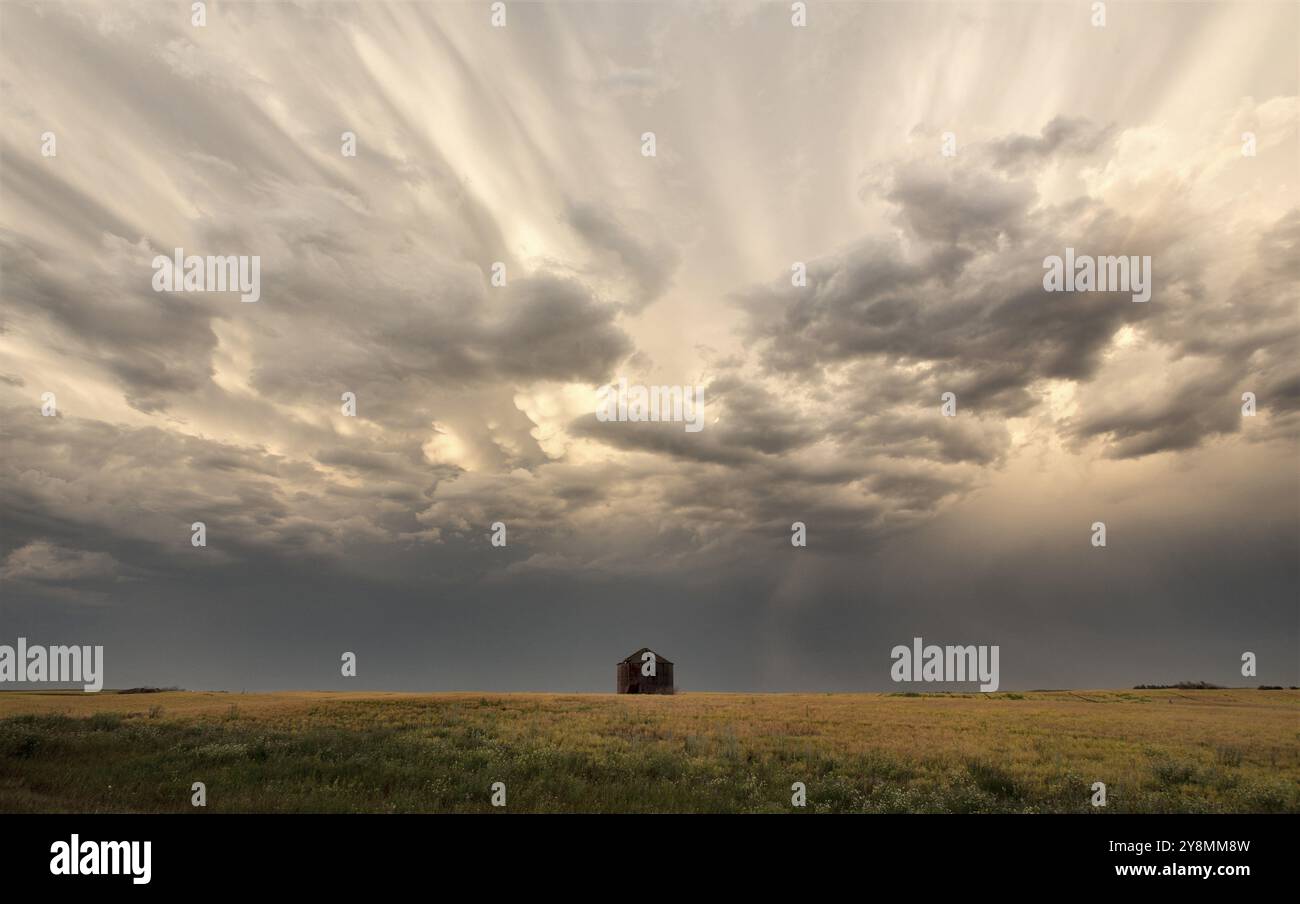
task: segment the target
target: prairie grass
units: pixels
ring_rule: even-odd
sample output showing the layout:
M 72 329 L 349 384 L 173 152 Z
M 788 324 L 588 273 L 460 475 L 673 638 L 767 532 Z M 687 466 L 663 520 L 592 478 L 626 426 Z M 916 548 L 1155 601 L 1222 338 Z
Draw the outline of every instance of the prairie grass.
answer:
M 1300 812 L 1300 693 L 1244 690 L 1147 690 L 960 695 L 762 695 L 684 694 L 670 697 L 524 694 L 157 693 L 93 695 L 13 692 L 0 694 L 0 811 L 190 811 L 191 782 L 206 783 L 209 812 L 488 812 L 491 783 L 505 781 L 511 812 L 1090 812 L 1091 783 L 1107 783 L 1107 812 Z M 807 784 L 807 810 L 791 808 L 791 784 Z

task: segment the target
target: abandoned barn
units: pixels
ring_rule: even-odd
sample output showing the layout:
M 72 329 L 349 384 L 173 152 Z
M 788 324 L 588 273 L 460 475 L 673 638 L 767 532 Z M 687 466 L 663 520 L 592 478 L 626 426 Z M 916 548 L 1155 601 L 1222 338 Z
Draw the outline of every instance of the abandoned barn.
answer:
M 616 677 L 616 692 L 620 694 L 675 694 L 673 663 L 660 656 L 647 648 L 642 648 L 618 663 Z

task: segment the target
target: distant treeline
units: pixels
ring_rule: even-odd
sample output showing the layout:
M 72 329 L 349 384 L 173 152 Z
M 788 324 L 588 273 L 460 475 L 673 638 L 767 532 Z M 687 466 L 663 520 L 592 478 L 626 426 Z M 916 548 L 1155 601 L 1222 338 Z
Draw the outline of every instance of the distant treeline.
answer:
M 1222 686 L 1213 684 L 1203 681 L 1192 682 L 1190 681 L 1184 681 L 1176 684 L 1168 685 L 1138 685 L 1133 689 L 1227 689 Z
M 1133 688 L 1142 690 L 1165 689 L 1173 689 L 1196 690 L 1210 689 L 1221 690 L 1229 688 L 1203 681 L 1191 682 L 1186 681 L 1170 685 L 1138 685 Z M 1259 685 L 1258 690 L 1279 690 L 1288 689 L 1282 686 L 1275 686 Z M 1300 688 L 1292 685 L 1289 689 L 1296 690 Z

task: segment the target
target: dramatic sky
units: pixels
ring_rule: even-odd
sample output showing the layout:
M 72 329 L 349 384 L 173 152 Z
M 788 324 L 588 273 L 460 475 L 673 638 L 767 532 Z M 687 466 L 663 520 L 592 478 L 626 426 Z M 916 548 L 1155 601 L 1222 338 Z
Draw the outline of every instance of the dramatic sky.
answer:
M 645 645 L 674 661 L 679 685 L 689 690 L 905 690 L 889 681 L 890 648 L 912 641 L 999 645 L 1002 688 L 1124 686 L 1192 679 L 1234 684 L 1300 684 L 1300 166 L 1296 4 L 1111 3 L 1099 28 L 1089 3 L 809 3 L 807 28 L 792 28 L 790 3 L 509 3 L 506 28 L 492 28 L 488 3 L 213 3 L 197 28 L 187 2 L 0 4 L 0 642 L 103 644 L 107 686 L 162 685 L 217 689 L 612 690 L 615 661 Z M 623 376 L 633 383 L 704 386 L 706 427 L 597 421 L 595 388 Z M 197 255 L 259 255 L 262 296 L 153 291 L 151 260 L 178 247 Z M 1044 256 L 1150 255 L 1153 295 L 1044 292 Z M 341 652 L 358 654 L 358 678 L 340 678 Z M 1258 678 L 1240 677 L 1242 652 L 1258 654 Z M 791 546 L 791 522 L 807 524 L 807 547 Z M 191 545 L 192 522 L 207 524 L 207 547 Z M 504 549 L 489 543 L 494 521 L 508 526 Z M 942 393 L 956 393 L 957 416 L 941 415 Z M 1107 547 L 1092 546 L 1093 522 L 1106 523 Z M 356 393 L 357 417 L 342 415 L 342 393 Z M 356 157 L 340 152 L 343 131 L 356 133 Z M 792 263 L 806 264 L 807 286 L 791 285 Z M 1242 416 L 1242 393 L 1256 393 L 1257 415 Z

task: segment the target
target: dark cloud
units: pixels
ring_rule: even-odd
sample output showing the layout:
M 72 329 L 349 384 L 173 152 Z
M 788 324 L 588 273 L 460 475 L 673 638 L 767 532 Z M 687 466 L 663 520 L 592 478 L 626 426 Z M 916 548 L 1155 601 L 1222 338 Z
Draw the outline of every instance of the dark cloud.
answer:
M 627 304 L 628 310 L 635 312 L 657 299 L 669 286 L 673 272 L 678 264 L 678 254 L 673 246 L 663 239 L 648 241 L 640 238 L 608 212 L 593 204 L 572 204 L 568 211 L 568 222 L 589 245 L 615 259 L 619 270 L 625 271 L 633 293 Z
M 1187 353 L 1218 359 L 1212 374 L 1172 388 L 1159 404 L 1121 395 L 1075 420 L 1067 432 L 1074 437 L 1108 437 L 1108 455 L 1130 457 L 1194 447 L 1209 437 L 1237 429 L 1233 406 L 1206 406 L 1207 392 L 1225 396 L 1242 378 L 1239 362 L 1247 359 L 1260 385 L 1277 384 L 1283 409 L 1291 386 L 1279 357 L 1300 338 L 1295 285 L 1285 262 L 1299 230 L 1291 213 L 1261 235 L 1256 259 L 1232 292 L 1219 298 L 1197 298 L 1194 308 L 1180 303 L 1180 298 L 1204 295 L 1199 261 L 1183 251 L 1194 235 L 1168 223 L 1163 234 L 1133 242 L 1134 223 L 1088 200 L 1053 207 L 1042 204 L 1028 184 L 979 170 L 978 163 L 955 166 L 933 162 L 901 165 L 883 190 L 905 229 L 921 243 L 911 264 L 901 246 L 867 241 L 808 263 L 808 287 L 789 286 L 789 280 L 739 293 L 738 300 L 748 316 L 746 331 L 768 372 L 809 382 L 825 380 L 830 369 L 859 364 L 878 374 L 905 364 L 913 369 L 902 386 L 894 375 L 892 395 L 918 406 L 934 404 L 942 392 L 952 391 L 964 411 L 980 416 L 1025 417 L 1039 405 L 1044 381 L 1089 382 L 1098 373 L 1102 358 L 1122 327 L 1136 328 Z M 1042 258 L 1068 248 L 1129 250 L 1154 257 L 1154 302 L 1134 305 L 1126 292 L 1048 293 L 1042 288 Z M 1107 131 L 1057 119 L 1032 146 L 1011 138 L 1000 146 L 1043 155 L 1101 148 Z M 939 440 L 926 420 L 866 419 L 845 422 L 914 450 Z M 1000 456 L 998 445 L 955 443 L 956 432 L 946 432 L 945 455 L 989 464 Z
M 516 379 L 547 379 L 591 382 L 605 377 L 619 361 L 631 353 L 633 345 L 615 322 L 616 310 L 599 304 L 576 282 L 545 277 L 522 280 L 514 284 L 508 297 L 510 313 L 503 321 L 487 330 L 485 344 L 493 354 L 499 374 Z
M 124 390 L 131 405 L 143 411 L 165 410 L 169 394 L 192 392 L 208 380 L 216 337 L 209 326 L 213 313 L 203 299 L 154 293 L 149 285 L 151 255 L 123 240 L 106 239 L 89 259 L 59 252 L 9 233 L 0 235 L 0 269 L 4 270 L 6 298 L 12 316 L 39 322 L 48 321 L 65 342 L 76 348 L 82 358 L 99 364 Z
M 1240 400 L 1224 390 L 1234 385 L 1229 375 L 1218 370 L 1193 377 L 1170 388 L 1143 394 L 1142 398 L 1109 411 L 1095 410 L 1081 417 L 1073 429 L 1073 436 L 1082 438 L 1103 437 L 1108 441 L 1107 455 L 1118 458 L 1133 458 L 1158 452 L 1193 448 L 1209 436 L 1236 431 L 1241 426 Z M 1206 404 L 1216 396 L 1220 397 L 1220 404 Z
M 1015 135 L 991 141 L 988 147 L 995 167 L 1003 170 L 1035 165 L 1054 157 L 1065 158 L 1094 154 L 1108 145 L 1114 138 L 1114 127 L 1096 125 L 1084 118 L 1057 116 L 1044 126 L 1039 136 Z
M 900 219 L 912 234 L 924 241 L 986 248 L 1002 237 L 1014 240 L 1021 238 L 1029 210 L 1037 198 L 1032 184 L 998 177 L 967 168 L 945 169 L 930 164 L 912 165 L 899 166 L 885 198 L 897 205 Z

